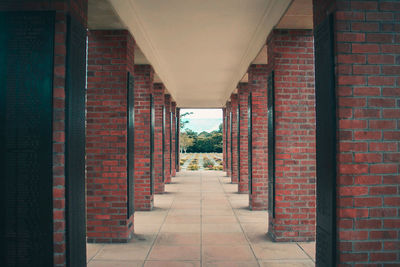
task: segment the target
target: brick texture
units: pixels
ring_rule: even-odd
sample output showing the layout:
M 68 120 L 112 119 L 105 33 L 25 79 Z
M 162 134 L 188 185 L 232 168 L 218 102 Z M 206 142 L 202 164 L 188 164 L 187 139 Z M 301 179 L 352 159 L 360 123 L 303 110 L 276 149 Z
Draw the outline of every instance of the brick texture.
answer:
M 155 83 L 153 86 L 153 90 L 155 110 L 155 123 L 154 146 L 154 164 L 155 194 L 164 193 L 165 189 L 165 186 L 163 172 L 163 163 L 164 159 L 163 154 L 163 108 L 165 100 L 165 86 L 161 83 Z
M 329 5 L 323 1 L 314 1 L 314 21 L 317 26 L 325 17 L 328 9 L 335 11 L 335 22 L 336 26 L 335 39 L 337 70 L 337 85 L 336 89 L 338 114 L 337 175 L 337 230 L 338 266 L 396 266 L 400 265 L 399 246 L 400 205 L 399 188 L 399 144 L 400 134 L 399 127 L 400 109 L 399 91 L 400 84 L 399 73 L 400 44 L 399 31 L 400 7 L 398 1 L 336 1 L 336 11 L 332 8 L 334 1 L 328 1 Z
M 100 31 L 90 31 L 89 37 L 87 85 L 87 119 L 86 142 L 87 198 L 87 237 L 89 242 L 125 242 L 130 239 L 133 231 L 133 215 L 127 220 L 127 94 L 127 71 L 133 73 L 134 47 L 134 40 L 126 30 Z
M 270 64 L 274 64 L 275 136 L 275 218 L 269 209 L 269 233 L 275 241 L 311 241 L 315 239 L 316 208 L 315 197 L 316 184 L 315 173 L 316 160 L 315 155 L 315 119 L 314 48 L 312 31 L 306 30 L 275 30 L 268 42 Z
M 238 88 L 238 103 L 240 107 L 240 149 L 239 153 L 240 153 L 239 157 L 240 171 L 240 179 L 238 182 L 238 193 L 248 193 L 248 98 L 249 92 L 248 87 L 248 83 L 239 83 Z
M 238 183 L 238 145 L 237 138 L 238 130 L 237 126 L 238 120 L 237 122 L 238 102 L 238 95 L 236 94 L 232 94 L 231 97 L 231 106 L 232 120 L 231 125 L 232 123 L 231 146 L 231 156 L 232 154 L 231 161 L 232 166 L 231 171 L 231 182 L 234 183 Z
M 267 158 L 268 152 L 268 127 L 267 104 L 267 91 L 268 77 L 271 72 L 271 65 L 251 65 L 248 70 L 249 80 L 249 90 L 252 95 L 252 194 L 249 194 L 249 207 L 253 210 L 266 210 L 268 206 L 268 162 Z
M 135 65 L 134 80 L 135 78 L 135 88 L 134 92 L 135 100 L 135 146 L 134 150 L 135 156 L 135 167 L 134 171 L 135 175 L 135 210 L 140 211 L 147 211 L 153 209 L 154 199 L 154 192 L 150 189 L 154 188 L 154 180 L 151 181 L 152 172 L 151 163 L 151 136 L 150 132 L 151 108 L 150 102 L 153 91 L 153 81 L 154 71 L 150 65 Z
M 170 183 L 171 181 L 171 169 L 172 165 L 171 158 L 171 120 L 170 116 L 171 108 L 171 97 L 169 94 L 165 94 L 165 101 L 166 113 L 165 124 L 166 122 L 165 129 L 165 154 L 164 158 L 165 162 L 165 183 Z
M 172 121 L 172 154 L 171 161 L 172 165 L 171 172 L 171 176 L 174 177 L 176 176 L 176 134 L 176 102 L 174 101 L 171 102 Z

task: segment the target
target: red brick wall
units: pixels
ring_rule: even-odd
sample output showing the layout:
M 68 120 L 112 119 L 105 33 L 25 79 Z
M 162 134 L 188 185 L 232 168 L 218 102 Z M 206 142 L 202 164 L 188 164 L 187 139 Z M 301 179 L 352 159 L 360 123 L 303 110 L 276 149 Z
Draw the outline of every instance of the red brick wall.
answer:
M 165 123 L 166 123 L 165 130 L 165 157 L 164 155 L 165 163 L 165 183 L 170 183 L 171 181 L 171 167 L 170 163 L 171 158 L 170 149 L 171 149 L 170 144 L 171 121 L 170 117 L 171 107 L 171 96 L 168 94 L 166 94 L 165 97 L 166 116 Z
M 225 107 L 222 109 L 223 113 L 223 145 L 223 169 L 226 173 L 227 170 L 226 165 L 226 152 L 227 154 L 226 147 L 226 141 L 227 143 L 226 136 L 226 109 Z
M 127 102 L 127 71 L 133 72 L 133 57 L 134 41 L 131 35 L 125 30 L 102 31 L 90 31 L 88 54 L 87 93 L 86 164 L 87 178 L 87 237 L 89 242 L 125 242 L 130 239 L 133 229 L 129 224 L 133 222 L 133 215 L 127 220 Z
M 171 104 L 171 110 L 173 118 L 172 121 L 173 122 L 172 127 L 172 159 L 171 157 L 172 164 L 171 175 L 172 177 L 176 176 L 176 151 L 176 128 L 176 102 L 172 101 Z
M 226 159 L 227 164 L 226 165 L 226 172 L 228 177 L 231 177 L 231 139 L 230 126 L 231 122 L 230 118 L 231 106 L 231 102 L 228 101 L 226 104 L 226 115 L 227 133 L 226 140 L 227 144 Z
M 239 159 L 240 165 L 240 180 L 238 183 L 238 193 L 248 193 L 248 98 L 249 92 L 248 87 L 248 83 L 239 83 L 238 90 L 238 103 L 240 107 L 240 155 Z
M 165 184 L 163 180 L 163 159 L 164 161 L 163 154 L 163 145 L 162 141 L 163 137 L 163 126 L 162 128 L 163 120 L 163 108 L 165 100 L 164 94 L 165 88 L 162 83 L 155 83 L 153 86 L 153 90 L 155 110 L 155 125 L 154 148 L 154 162 L 155 184 L 155 193 L 163 193 L 165 189 Z
M 338 1 L 336 5 L 337 9 L 335 16 L 336 62 L 337 60 L 336 88 L 338 116 L 337 177 L 337 206 L 338 258 L 339 266 L 398 266 L 400 262 L 399 252 L 400 244 L 399 240 L 400 210 L 399 183 L 400 139 L 399 122 L 400 114 L 399 110 L 400 83 L 399 74 L 400 40 L 399 35 L 400 3 L 396 1 Z M 314 1 L 315 19 L 316 26 L 323 20 L 327 12 L 323 1 Z
M 268 162 L 267 158 L 268 152 L 268 130 L 267 101 L 267 80 L 271 70 L 271 66 L 267 65 L 251 65 L 248 70 L 249 80 L 249 90 L 252 94 L 252 188 L 252 194 L 249 194 L 249 205 L 251 210 L 266 210 L 268 205 Z
M 238 183 L 238 162 L 237 158 L 238 154 L 237 137 L 238 132 L 237 129 L 237 121 L 238 99 L 238 95 L 236 94 L 232 94 L 231 97 L 231 102 L 232 122 L 232 138 L 231 142 L 232 146 L 232 165 L 231 182 L 234 183 Z
M 275 203 L 275 218 L 273 218 L 271 209 L 269 212 L 269 232 L 276 241 L 310 241 L 315 239 L 316 207 L 315 192 L 316 188 L 315 177 L 316 160 L 315 155 L 315 106 L 313 33 L 309 30 L 275 30 L 268 46 L 274 50 L 269 60 L 273 61 L 274 68 L 275 98 Z
M 150 123 L 151 116 L 150 109 L 150 99 L 153 92 L 153 81 L 154 71 L 150 65 L 135 65 L 135 70 L 134 74 L 135 86 L 134 94 L 135 98 L 135 149 L 134 147 L 135 159 L 135 210 L 139 211 L 150 210 L 153 208 L 154 195 L 151 191 L 151 170 Z

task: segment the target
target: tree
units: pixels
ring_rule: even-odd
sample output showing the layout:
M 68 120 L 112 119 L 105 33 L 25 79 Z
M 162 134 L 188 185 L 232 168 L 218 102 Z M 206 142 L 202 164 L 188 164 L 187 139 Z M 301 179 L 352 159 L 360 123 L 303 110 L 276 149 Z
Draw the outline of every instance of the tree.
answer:
M 194 141 L 194 139 L 191 135 L 190 137 L 186 132 L 184 132 L 180 134 L 180 138 L 179 143 L 180 141 L 181 154 L 183 149 L 185 154 L 186 152 L 188 147 L 193 145 Z
M 181 132 L 184 130 L 185 126 L 189 121 L 184 119 L 184 117 L 190 115 L 194 113 L 192 112 L 186 112 L 180 115 L 180 128 Z

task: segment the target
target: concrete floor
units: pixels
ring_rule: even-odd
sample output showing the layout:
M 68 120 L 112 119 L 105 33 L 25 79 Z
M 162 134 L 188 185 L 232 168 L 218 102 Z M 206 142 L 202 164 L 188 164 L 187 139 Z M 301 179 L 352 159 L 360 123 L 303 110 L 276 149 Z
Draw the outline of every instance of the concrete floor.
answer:
M 88 267 L 110 266 L 114 267 L 125 266 L 231 266 L 305 267 L 314 266 L 315 243 L 275 243 L 270 241 L 265 234 L 267 230 L 267 211 L 248 211 L 248 194 L 237 194 L 237 184 L 230 184 L 230 177 L 224 177 L 225 173 L 216 171 L 205 171 L 189 172 L 183 171 L 178 173 L 171 184 L 166 185 L 166 194 L 155 196 L 155 209 L 150 212 L 135 212 L 135 236 L 131 243 L 125 244 L 88 244 Z

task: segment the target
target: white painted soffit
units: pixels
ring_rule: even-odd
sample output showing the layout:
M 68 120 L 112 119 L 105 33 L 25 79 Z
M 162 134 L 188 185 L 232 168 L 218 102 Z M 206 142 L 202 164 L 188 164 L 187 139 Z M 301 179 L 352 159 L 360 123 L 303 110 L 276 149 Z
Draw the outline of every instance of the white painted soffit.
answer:
M 133 35 L 138 45 L 176 101 L 180 107 L 222 107 L 244 74 L 251 63 L 265 44 L 266 38 L 273 27 L 277 24 L 292 0 L 167 0 L 108 0 L 111 4 L 123 23 Z

